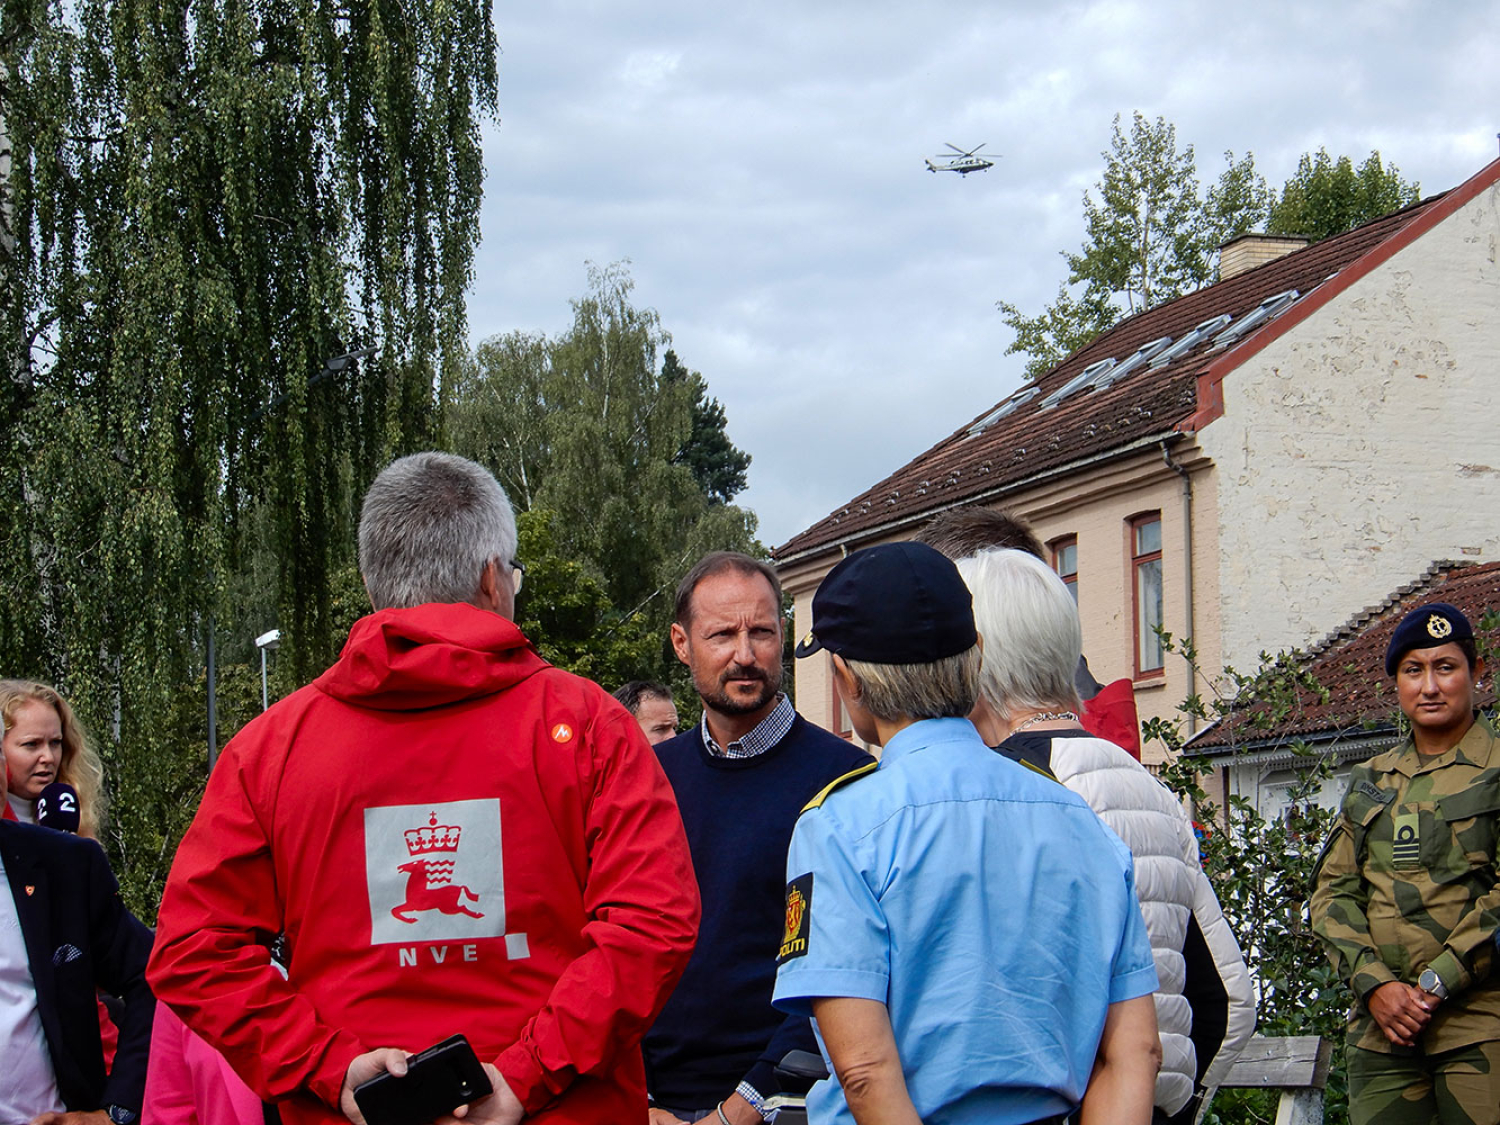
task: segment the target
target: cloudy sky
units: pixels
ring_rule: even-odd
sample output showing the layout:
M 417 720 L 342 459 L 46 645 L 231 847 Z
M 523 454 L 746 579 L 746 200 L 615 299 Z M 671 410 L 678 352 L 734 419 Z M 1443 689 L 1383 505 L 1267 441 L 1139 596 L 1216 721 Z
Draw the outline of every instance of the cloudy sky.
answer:
M 757 512 L 766 545 L 783 543 L 1018 386 L 1022 365 L 994 303 L 1003 298 L 1032 313 L 1052 298 L 1066 271 L 1059 252 L 1082 243 L 1081 193 L 1098 180 L 1114 114 L 1164 115 L 1197 151 L 1200 180 L 1216 178 L 1226 150 L 1250 151 L 1273 186 L 1289 177 L 1301 153 L 1319 148 L 1361 159 L 1374 148 L 1429 194 L 1457 185 L 1500 153 L 1500 22 L 1493 2 L 1368 0 L 1232 5 L 1165 0 L 1146 3 L 882 2 L 760 0 L 758 4 L 552 0 L 497 6 L 501 121 L 486 130 L 487 189 L 470 320 L 475 340 L 515 329 L 558 333 L 570 323 L 569 301 L 586 290 L 585 264 L 630 259 L 638 303 L 657 309 L 682 361 L 703 373 L 727 409 L 731 439 L 753 455 L 749 490 L 737 500 Z M 992 170 L 967 176 L 927 173 L 922 162 L 948 142 L 1004 154 Z

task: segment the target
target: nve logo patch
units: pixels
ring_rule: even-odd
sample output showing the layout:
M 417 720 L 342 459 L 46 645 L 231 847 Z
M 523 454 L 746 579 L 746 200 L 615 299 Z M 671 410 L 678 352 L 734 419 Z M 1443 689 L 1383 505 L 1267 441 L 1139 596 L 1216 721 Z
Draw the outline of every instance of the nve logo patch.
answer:
M 441 803 L 367 808 L 364 815 L 366 876 L 371 910 L 371 944 L 455 941 L 500 936 L 506 933 L 500 803 L 496 798 Z

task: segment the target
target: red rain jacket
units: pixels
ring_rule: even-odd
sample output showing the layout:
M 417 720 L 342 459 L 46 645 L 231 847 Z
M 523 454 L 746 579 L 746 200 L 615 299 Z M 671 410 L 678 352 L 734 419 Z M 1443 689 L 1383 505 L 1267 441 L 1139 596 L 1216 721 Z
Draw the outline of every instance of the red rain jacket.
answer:
M 646 1098 L 639 1044 L 687 963 L 700 917 L 696 884 L 681 822 L 669 785 L 634 719 L 597 685 L 548 666 L 509 620 L 467 605 L 433 604 L 372 614 L 356 624 L 336 666 L 246 726 L 225 750 L 175 859 L 162 904 L 149 979 L 158 996 L 226 1058 L 259 1096 L 280 1102 L 287 1125 L 345 1121 L 336 1108 L 348 1063 L 363 1051 L 390 1045 L 415 1052 L 458 1032 L 499 1069 L 534 1120 L 548 1123 L 645 1121 Z M 289 980 L 272 969 L 264 941 L 283 929 L 289 938 Z
M 1140 729 L 1134 697 L 1134 685 L 1130 679 L 1119 679 L 1103 687 L 1094 697 L 1084 701 L 1084 712 L 1080 719 L 1081 725 L 1089 732 L 1124 749 L 1139 762 L 1141 758 L 1141 744 Z

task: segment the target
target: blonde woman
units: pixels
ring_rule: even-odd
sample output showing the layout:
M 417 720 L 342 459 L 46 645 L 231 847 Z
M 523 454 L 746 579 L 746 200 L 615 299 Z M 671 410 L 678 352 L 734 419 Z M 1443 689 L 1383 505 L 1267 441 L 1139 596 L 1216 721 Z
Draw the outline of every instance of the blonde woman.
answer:
M 78 792 L 80 815 L 79 834 L 97 839 L 103 816 L 103 767 L 71 708 L 56 690 L 38 682 L 0 679 L 0 717 L 4 721 L 3 754 L 9 785 L 8 801 L 0 816 L 34 824 L 36 799 L 49 783 L 65 782 Z

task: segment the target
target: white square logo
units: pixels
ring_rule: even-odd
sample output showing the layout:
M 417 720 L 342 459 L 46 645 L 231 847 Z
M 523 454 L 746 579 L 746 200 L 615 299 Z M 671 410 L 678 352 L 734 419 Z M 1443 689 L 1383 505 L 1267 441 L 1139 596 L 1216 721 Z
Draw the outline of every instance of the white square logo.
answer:
M 496 798 L 443 803 L 366 808 L 364 816 L 366 871 L 370 907 L 372 944 L 450 941 L 503 936 L 505 920 L 500 803 Z

